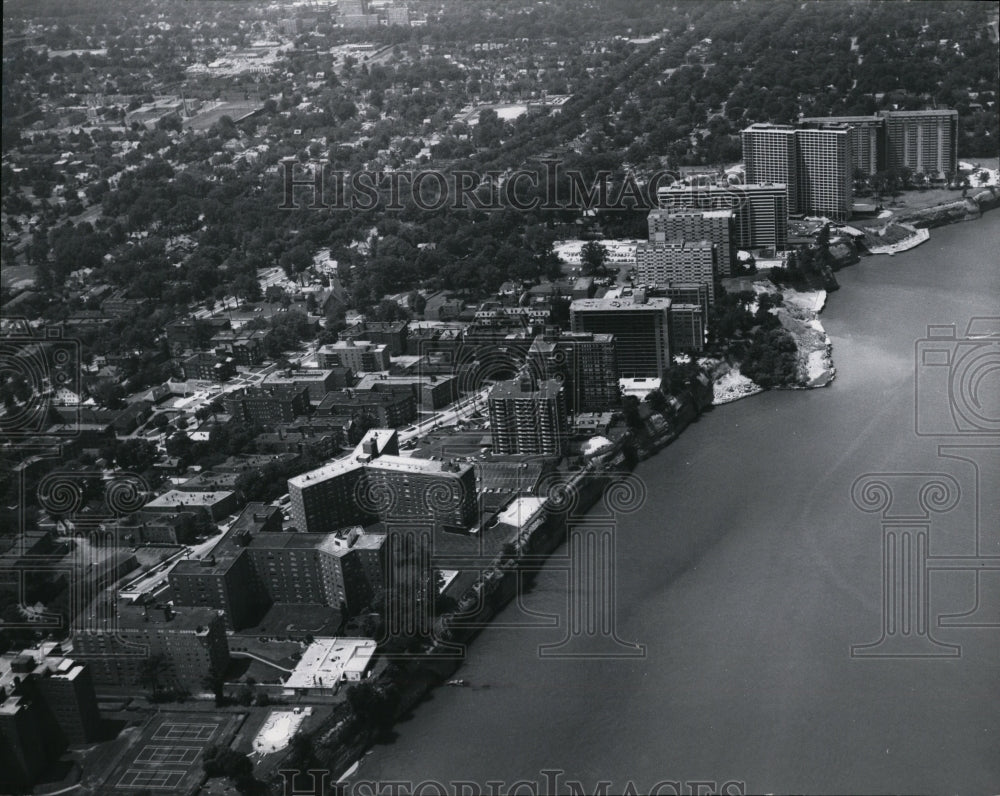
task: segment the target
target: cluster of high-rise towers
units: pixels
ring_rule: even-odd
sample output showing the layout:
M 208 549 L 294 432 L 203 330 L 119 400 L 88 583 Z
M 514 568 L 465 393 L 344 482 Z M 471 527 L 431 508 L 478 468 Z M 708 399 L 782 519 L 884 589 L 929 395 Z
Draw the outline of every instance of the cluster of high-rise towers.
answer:
M 754 124 L 741 131 L 747 183 L 779 183 L 787 186 L 788 213 L 827 217 L 836 221 L 846 221 L 851 217 L 854 174 L 873 175 L 881 171 L 904 168 L 932 179 L 943 179 L 957 171 L 958 113 L 951 109 L 914 111 L 881 111 L 873 116 L 802 117 L 796 125 Z

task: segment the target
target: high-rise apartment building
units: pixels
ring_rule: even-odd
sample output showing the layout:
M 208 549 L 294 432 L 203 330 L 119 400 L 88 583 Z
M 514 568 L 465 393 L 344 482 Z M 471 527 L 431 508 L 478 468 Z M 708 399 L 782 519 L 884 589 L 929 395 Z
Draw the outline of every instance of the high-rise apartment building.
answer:
M 543 379 L 557 379 L 562 381 L 568 410 L 573 413 L 586 412 L 600 412 L 617 405 L 620 399 L 617 360 L 613 335 L 586 333 L 562 332 L 557 335 L 536 337 L 527 353 L 535 372 Z
M 794 128 L 788 125 L 754 124 L 741 132 L 746 184 L 770 183 L 775 184 L 784 184 L 787 189 L 787 201 L 789 212 L 794 213 L 800 212 L 797 142 Z
M 151 605 L 129 604 L 122 601 L 117 606 L 116 616 L 96 615 L 90 620 L 90 629 L 73 637 L 74 658 L 86 661 L 91 667 L 95 684 L 132 687 L 148 685 L 144 680 L 145 661 L 154 656 L 162 657 L 162 669 L 157 676 L 159 686 L 202 692 L 206 677 L 223 673 L 230 662 L 225 620 L 221 611 L 207 608 L 174 608 L 168 605 Z
M 571 303 L 571 327 L 574 332 L 589 332 L 597 334 L 610 334 L 614 336 L 619 377 L 661 377 L 670 366 L 669 313 L 671 302 L 669 298 L 649 297 L 644 290 L 636 290 L 632 296 L 610 297 L 576 300 Z
M 958 165 L 958 112 L 952 109 L 914 111 L 881 111 L 879 115 L 885 118 L 886 168 L 905 167 L 929 176 L 942 178 L 957 171 Z
M 747 183 L 779 182 L 787 184 L 789 212 L 826 216 L 839 221 L 849 220 L 853 201 L 852 156 L 849 127 L 829 125 L 821 128 L 799 129 L 789 125 L 753 124 L 741 132 Z
M 470 464 L 388 455 L 382 455 L 365 466 L 365 488 L 373 503 L 378 504 L 378 517 L 387 522 L 402 520 L 432 520 L 437 528 L 450 531 L 466 531 L 475 526 L 478 516 L 475 471 Z
M 675 240 L 662 243 L 639 243 L 636 248 L 636 283 L 643 286 L 663 286 L 673 282 L 692 282 L 706 285 L 710 306 L 715 301 L 715 285 L 718 274 L 718 250 L 715 244 L 706 240 L 697 241 Z
M 782 184 L 747 184 L 743 185 L 674 185 L 660 188 L 657 193 L 659 208 L 675 214 L 688 211 L 729 209 L 733 214 L 732 235 L 734 248 L 745 250 L 768 247 L 782 250 L 787 244 L 788 201 L 786 185 Z
M 327 533 L 350 525 L 363 524 L 371 520 L 371 516 L 358 501 L 365 464 L 382 454 L 398 454 L 398 440 L 395 432 L 388 429 L 371 429 L 350 455 L 289 479 L 288 486 L 292 518 L 299 531 L 310 533 Z
M 85 744 L 93 741 L 98 737 L 100 728 L 100 716 L 90 666 L 66 657 L 46 660 L 36 669 L 32 685 L 47 706 L 60 734 L 67 744 Z
M 675 351 L 682 352 L 700 352 L 704 349 L 707 318 L 701 305 L 689 303 L 679 303 L 673 302 L 670 309 L 670 329 L 671 343 Z
M 801 212 L 811 215 L 824 216 L 836 221 L 847 221 L 851 215 L 853 200 L 853 183 L 850 128 L 846 125 L 796 130 L 799 163 L 798 167 L 799 183 L 798 196 Z
M 260 523 L 242 523 L 238 520 L 211 552 L 200 559 L 180 561 L 168 576 L 175 604 L 216 609 L 223 612 L 229 629 L 239 630 L 257 625 L 272 604 L 320 605 L 355 612 L 370 604 L 381 589 L 384 534 L 366 534 L 359 526 L 325 534 L 290 533 L 272 530 Z
M 872 175 L 885 168 L 885 121 L 881 116 L 803 117 L 799 119 L 799 126 L 818 128 L 848 126 L 850 132 L 852 173 L 855 168 L 867 175 Z
M 647 219 L 650 243 L 661 243 L 675 241 L 699 241 L 706 240 L 716 245 L 717 264 L 716 262 L 717 276 L 729 276 L 732 272 L 732 266 L 735 259 L 735 244 L 733 232 L 734 215 L 732 210 L 726 209 L 695 211 L 677 211 L 671 212 L 661 209 L 654 209 L 649 212 Z
M 554 379 L 544 380 L 536 384 L 525 374 L 512 380 L 497 383 L 490 392 L 488 401 L 493 449 L 496 454 L 527 454 L 562 455 L 566 452 L 568 427 L 565 395 L 560 382 Z
M 49 760 L 52 745 L 46 742 L 42 718 L 38 709 L 28 697 L 11 695 L 0 699 L 0 788 L 3 792 L 18 793 L 29 793 Z
M 40 646 L 0 655 L 0 792 L 28 792 L 49 763 L 57 759 L 67 745 L 83 745 L 97 740 L 100 733 L 100 716 L 93 681 L 87 664 L 64 656 L 62 645 L 56 642 L 44 642 Z

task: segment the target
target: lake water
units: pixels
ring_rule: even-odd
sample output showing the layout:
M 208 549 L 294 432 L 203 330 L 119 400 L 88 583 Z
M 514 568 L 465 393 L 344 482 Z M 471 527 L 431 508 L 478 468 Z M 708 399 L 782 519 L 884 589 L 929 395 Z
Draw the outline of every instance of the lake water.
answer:
M 590 793 L 605 779 L 615 794 L 632 782 L 641 793 L 663 781 L 677 782 L 684 793 L 697 781 L 745 783 L 745 792 L 906 792 L 996 793 L 1000 785 L 1000 628 L 933 627 L 934 638 L 960 648 L 955 658 L 852 658 L 850 646 L 879 640 L 882 624 L 882 535 L 880 515 L 860 512 L 851 501 L 852 484 L 864 473 L 945 471 L 961 486 L 961 500 L 951 512 L 931 518 L 931 556 L 975 555 L 975 482 L 971 465 L 938 456 L 938 440 L 914 434 L 914 348 L 929 324 L 965 324 L 971 316 L 1000 315 L 1000 211 L 974 222 L 933 230 L 931 241 L 904 255 L 871 257 L 837 274 L 842 290 L 831 295 L 822 320 L 833 341 L 837 380 L 825 390 L 767 393 L 713 410 L 664 451 L 636 468 L 649 493 L 641 511 L 619 518 L 617 529 L 617 636 L 646 646 L 645 658 L 628 660 L 566 660 L 539 657 L 538 645 L 559 641 L 559 629 L 486 629 L 474 643 L 459 674 L 473 687 L 440 689 L 397 728 L 397 739 L 366 756 L 355 781 L 405 781 L 537 783 L 536 792 L 550 790 L 544 770 L 562 770 L 558 783 L 576 779 Z M 975 601 L 975 581 L 968 571 L 934 571 L 928 600 L 932 617 L 969 610 Z M 566 616 L 567 574 L 553 564 L 522 601 L 533 612 Z M 1000 556 L 996 502 L 983 501 L 981 554 Z M 1000 573 L 984 576 L 982 595 L 997 596 Z M 499 618 L 518 623 L 526 613 L 513 603 Z

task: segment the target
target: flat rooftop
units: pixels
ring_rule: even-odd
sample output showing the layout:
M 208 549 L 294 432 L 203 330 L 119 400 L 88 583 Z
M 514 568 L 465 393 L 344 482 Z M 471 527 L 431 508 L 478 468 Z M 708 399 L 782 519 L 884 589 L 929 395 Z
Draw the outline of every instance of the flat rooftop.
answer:
M 543 509 L 547 499 L 533 496 L 522 496 L 517 498 L 505 509 L 497 515 L 497 522 L 509 525 L 520 530 L 530 523 Z
M 324 480 L 341 476 L 347 473 L 361 469 L 364 463 L 354 453 L 347 457 L 333 461 L 314 470 L 288 479 L 288 487 L 303 488 Z
M 650 242 L 637 244 L 636 249 L 637 252 L 656 251 L 679 251 L 695 249 L 710 249 L 715 245 L 707 240 L 690 240 L 678 238 L 661 242 Z
M 498 400 L 510 398 L 543 399 L 555 399 L 562 388 L 562 382 L 554 379 L 540 381 L 536 383 L 526 379 L 516 379 L 497 383 L 490 391 L 489 400 Z
M 400 472 L 427 473 L 426 474 L 461 476 L 472 467 L 468 464 L 452 464 L 448 461 L 425 459 L 419 459 L 394 455 L 383 455 L 367 464 L 370 469 Z
M 146 504 L 143 508 L 173 508 L 207 506 L 211 506 L 232 496 L 234 492 L 229 490 L 219 491 L 194 492 L 190 491 L 171 490 Z
M 733 216 L 732 210 L 726 209 L 708 209 L 704 210 L 686 209 L 675 211 L 659 208 L 655 208 L 649 212 L 648 217 L 653 217 L 657 218 L 662 217 L 672 218 L 679 217 L 691 217 L 728 219 Z
M 295 668 L 284 684 L 285 689 L 331 688 L 344 679 L 360 679 L 370 663 L 376 648 L 376 643 L 373 639 L 357 638 L 321 638 L 315 640 L 305 651 Z
M 635 295 L 610 298 L 577 299 L 571 302 L 571 311 L 600 311 L 637 312 L 664 311 L 670 309 L 671 303 L 670 298 L 647 296 L 644 302 L 637 302 Z

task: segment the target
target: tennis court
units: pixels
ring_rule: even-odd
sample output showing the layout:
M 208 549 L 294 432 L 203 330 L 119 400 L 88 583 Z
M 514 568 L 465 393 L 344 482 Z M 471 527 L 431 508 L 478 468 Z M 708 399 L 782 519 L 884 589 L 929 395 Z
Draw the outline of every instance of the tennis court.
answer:
M 157 770 L 149 771 L 129 768 L 125 770 L 117 785 L 118 788 L 134 787 L 152 789 L 175 790 L 184 778 L 187 772 L 171 770 Z
M 218 724 L 200 724 L 165 722 L 156 730 L 152 737 L 156 740 L 187 741 L 196 741 L 205 742 L 210 740 L 219 726 Z
M 202 750 L 202 747 L 163 746 L 156 745 L 145 745 L 134 759 L 134 763 L 171 764 L 182 764 L 186 765 L 193 764 Z

